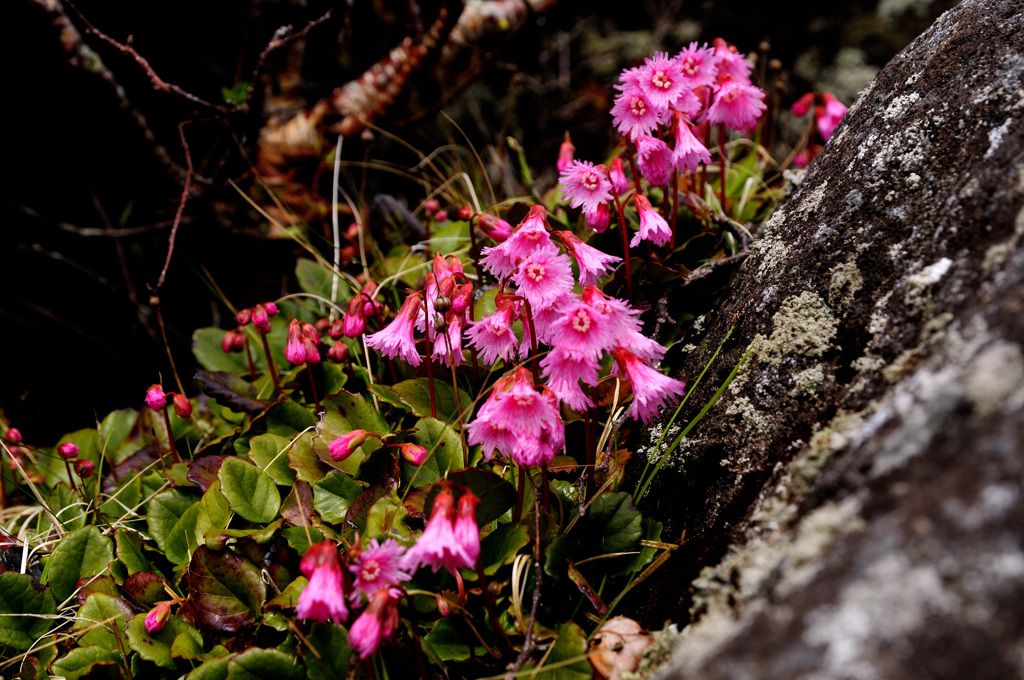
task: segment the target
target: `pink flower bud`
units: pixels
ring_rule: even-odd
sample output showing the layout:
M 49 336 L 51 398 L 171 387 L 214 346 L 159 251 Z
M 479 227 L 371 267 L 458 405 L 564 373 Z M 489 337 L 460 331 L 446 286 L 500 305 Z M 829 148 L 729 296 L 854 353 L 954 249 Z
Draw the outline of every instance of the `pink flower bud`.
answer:
M 257 304 L 252 311 L 252 323 L 259 333 L 264 334 L 264 335 L 270 332 L 271 328 L 267 308 L 262 304 Z
M 436 603 L 439 613 L 444 617 L 448 617 L 450 614 L 450 610 L 447 599 L 440 593 L 436 593 L 435 596 Z
M 339 341 L 330 347 L 327 354 L 330 359 L 340 362 L 345 361 L 349 358 L 349 352 L 348 348 L 344 343 Z
M 293 364 L 301 364 L 305 362 L 307 358 L 307 354 L 306 347 L 303 340 L 299 321 L 293 318 L 290 323 L 288 332 L 288 336 L 285 354 L 287 360 Z
M 512 229 L 511 225 L 504 220 L 489 214 L 483 213 L 478 216 L 477 224 L 484 233 L 497 243 L 502 243 L 510 236 Z
M 17 443 L 21 443 L 23 439 L 22 435 L 18 429 L 14 428 L 9 428 L 6 433 L 6 437 L 10 442 Z
M 443 210 L 439 210 L 433 214 L 436 221 L 440 222 L 444 222 L 448 220 L 447 212 Z
M 340 339 L 344 334 L 344 323 L 343 319 L 338 319 L 329 326 L 327 333 L 332 339 Z
M 424 204 L 424 208 L 427 213 L 431 214 L 435 213 L 440 210 L 440 202 L 436 199 L 430 199 Z
M 468 221 L 473 216 L 473 211 L 471 207 L 467 205 L 459 208 L 458 212 L 458 216 L 460 220 L 464 220 Z
M 452 310 L 457 314 L 461 314 L 465 312 L 472 303 L 473 295 L 473 287 L 472 283 L 466 283 L 458 287 L 455 295 L 452 299 Z
M 620 195 L 626 193 L 630 187 L 624 171 L 623 161 L 621 157 L 617 157 L 611 161 L 609 168 L 609 178 L 616 194 Z
M 364 430 L 358 429 L 338 437 L 329 444 L 329 454 L 334 461 L 342 461 L 348 458 L 354 450 L 364 443 L 368 433 Z
M 314 326 L 318 334 L 325 334 L 330 326 L 331 326 L 331 322 L 329 318 L 325 317 L 317 320 Z
M 252 309 L 242 309 L 236 313 L 235 319 L 237 323 L 241 326 L 247 325 L 251 321 L 252 313 Z
M 160 384 L 153 384 L 147 391 L 145 399 L 146 403 L 152 410 L 157 411 L 162 410 L 166 405 L 166 396 Z
M 273 316 L 277 314 L 279 310 L 277 305 L 273 302 L 267 302 L 262 304 L 268 315 Z
M 567 169 L 573 163 L 575 148 L 571 141 L 570 135 L 566 131 L 564 140 L 560 145 L 556 167 L 559 173 Z
M 413 465 L 420 465 L 425 459 L 429 453 L 427 449 L 420 445 L 409 443 L 404 443 L 399 445 L 401 456 L 408 462 Z
M 226 353 L 234 352 L 234 342 L 235 330 L 228 330 L 225 334 L 222 340 L 221 345 L 222 350 Z
M 187 418 L 191 416 L 193 411 L 192 406 L 188 398 L 182 394 L 174 393 L 172 400 L 173 406 L 178 416 L 182 418 Z
M 365 331 L 365 307 L 362 295 L 358 295 L 351 300 L 348 306 L 343 326 L 344 334 L 351 338 L 359 337 Z
M 150 634 L 160 631 L 166 623 L 170 614 L 170 603 L 163 602 L 156 605 L 147 615 L 144 622 L 147 633 Z
M 808 92 L 802 96 L 792 105 L 791 110 L 794 115 L 801 118 L 807 114 L 814 102 L 814 92 Z
M 66 460 L 71 460 L 76 459 L 79 453 L 79 449 L 77 445 L 71 442 L 65 442 L 59 446 L 57 450 L 59 455 Z
M 84 479 L 92 476 L 95 470 L 94 465 L 89 461 L 82 459 L 75 461 L 74 469 L 76 473 L 80 478 Z

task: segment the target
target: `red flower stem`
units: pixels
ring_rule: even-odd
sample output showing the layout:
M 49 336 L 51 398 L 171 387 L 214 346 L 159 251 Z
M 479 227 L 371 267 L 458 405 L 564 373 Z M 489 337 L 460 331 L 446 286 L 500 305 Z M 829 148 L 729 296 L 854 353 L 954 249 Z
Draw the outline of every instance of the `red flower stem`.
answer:
M 3 473 L 2 465 L 0 465 L 0 511 L 5 510 L 6 508 L 6 490 L 5 477 Z M 8 463 L 8 468 L 13 470 Z M 2 462 L 2 456 L 0 456 L 0 462 Z
M 517 485 L 517 495 L 514 512 L 514 517 L 516 522 L 521 522 L 522 520 L 523 503 L 525 492 L 525 468 L 522 466 L 517 466 L 515 469 L 518 474 Z
M 541 480 L 543 496 L 542 495 L 544 511 L 550 512 L 550 495 L 548 471 L 547 464 L 543 462 L 540 466 L 541 470 Z
M 255 381 L 256 377 L 256 373 L 251 351 L 250 343 L 247 334 L 245 337 L 245 350 L 251 379 Z
M 580 502 L 582 507 L 593 494 L 596 459 L 596 443 L 593 439 L 592 416 L 593 408 L 588 408 L 584 414 L 585 440 L 586 457 L 585 464 L 585 472 L 587 481 L 586 485 L 585 496 Z
M 631 149 L 627 149 L 626 153 L 634 180 L 634 184 L 636 192 L 641 194 L 643 193 L 641 185 L 641 177 L 638 171 L 634 156 Z
M 428 333 L 425 338 L 426 348 L 426 369 L 428 380 L 430 398 L 431 416 L 436 419 L 436 402 L 433 379 L 432 362 L 432 344 Z M 427 320 L 428 325 L 431 322 Z
M 531 365 L 533 376 L 533 383 L 535 388 L 540 382 L 539 378 L 538 351 L 538 341 L 535 328 L 532 311 L 532 307 L 530 303 L 526 298 L 522 298 L 527 310 L 527 318 L 531 339 Z
M 623 245 L 627 298 L 632 301 L 632 282 L 631 263 L 627 230 L 623 207 L 617 195 L 614 198 L 618 214 Z
M 678 210 L 678 169 L 673 169 L 671 181 L 672 193 L 671 231 L 670 246 L 670 250 L 674 250 L 676 245 L 677 216 Z
M 726 152 L 726 132 L 724 124 L 719 126 L 719 141 L 720 171 L 721 175 L 720 182 L 720 199 L 721 209 L 723 216 L 727 214 L 726 201 L 726 184 L 728 169 L 728 160 Z
M 176 464 L 181 462 L 175 446 L 174 437 L 166 404 L 162 411 L 167 433 L 169 446 L 173 459 Z
M 260 334 L 267 362 L 271 375 L 276 394 L 282 394 L 282 391 L 280 387 L 275 364 L 272 357 L 268 341 L 265 334 Z
M 470 255 L 473 262 L 476 275 L 479 283 L 481 268 L 478 259 L 478 255 L 474 224 L 477 219 L 478 215 L 473 215 L 470 219 L 469 223 Z M 475 321 L 472 303 L 469 308 L 471 321 Z
M 312 364 L 307 363 L 307 371 L 314 400 L 316 410 L 319 414 L 320 408 L 320 404 L 315 384 L 315 382 L 312 370 Z

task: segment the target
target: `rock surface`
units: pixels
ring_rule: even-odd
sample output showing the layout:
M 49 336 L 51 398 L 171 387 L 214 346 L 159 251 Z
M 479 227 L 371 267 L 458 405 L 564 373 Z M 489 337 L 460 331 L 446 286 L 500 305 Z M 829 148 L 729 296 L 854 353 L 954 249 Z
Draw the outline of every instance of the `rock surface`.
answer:
M 845 678 L 1024 678 L 1024 83 L 1024 8 L 1019 0 L 968 0 L 947 13 L 889 64 L 864 91 L 796 191 L 766 224 L 728 300 L 707 322 L 685 367 L 687 376 L 696 376 L 734 324 L 735 330 L 690 402 L 703 405 L 749 349 L 748 359 L 721 400 L 662 470 L 640 507 L 666 523 L 668 538 L 687 536 L 677 555 L 659 572 L 644 622 L 693 619 L 663 678 Z

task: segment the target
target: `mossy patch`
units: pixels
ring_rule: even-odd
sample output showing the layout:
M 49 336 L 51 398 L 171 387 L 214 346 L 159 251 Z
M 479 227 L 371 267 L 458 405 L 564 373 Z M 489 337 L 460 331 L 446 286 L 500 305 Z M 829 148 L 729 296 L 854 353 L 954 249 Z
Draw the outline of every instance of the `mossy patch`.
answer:
M 806 291 L 800 295 L 787 298 L 773 318 L 774 327 L 770 338 L 759 343 L 755 350 L 757 358 L 777 366 L 788 356 L 798 356 L 816 358 L 823 356 L 830 348 L 837 331 L 837 321 L 822 298 L 812 291 Z

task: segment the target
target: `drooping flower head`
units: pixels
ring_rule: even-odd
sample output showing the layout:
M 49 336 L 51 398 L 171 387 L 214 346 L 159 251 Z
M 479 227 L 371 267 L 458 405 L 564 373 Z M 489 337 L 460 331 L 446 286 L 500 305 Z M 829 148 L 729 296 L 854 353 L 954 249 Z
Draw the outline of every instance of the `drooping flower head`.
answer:
M 671 230 L 666 220 L 654 210 L 646 196 L 639 194 L 634 194 L 634 202 L 640 221 L 639 229 L 630 242 L 630 247 L 636 247 L 641 240 L 648 240 L 657 245 L 668 243 L 672 235 Z
M 334 544 L 328 541 L 323 541 L 310 547 L 300 562 L 300 570 L 310 580 L 299 596 L 296 608 L 296 615 L 301 619 L 309 619 L 321 622 L 332 620 L 336 623 L 344 622 L 348 616 L 343 587 L 343 575 L 338 559 L 337 549 Z
M 417 366 L 423 361 L 416 350 L 415 335 L 415 323 L 422 304 L 422 297 L 420 293 L 414 292 L 407 297 L 396 317 L 390 324 L 381 330 L 366 337 L 367 345 L 379 350 L 385 357 L 392 358 L 399 355 L 412 366 Z
M 593 401 L 585 394 L 580 385 L 580 381 L 592 386 L 598 384 L 598 363 L 586 353 L 576 350 L 556 347 L 539 362 L 547 380 L 547 385 L 559 400 L 579 412 L 594 406 Z
M 444 567 L 455 576 L 461 568 L 475 568 L 479 550 L 479 530 L 476 526 L 474 504 L 472 518 L 474 532 L 467 532 L 467 526 L 464 519 L 456 532 L 456 520 L 455 500 L 450 484 L 444 483 L 439 493 L 435 496 L 431 510 L 431 514 L 423 533 L 414 545 L 405 555 L 404 567 L 411 572 L 419 566 L 430 566 L 435 572 Z M 460 502 L 460 517 L 463 513 L 463 508 Z
M 559 319 L 551 324 L 551 344 L 555 347 L 579 351 L 595 359 L 612 346 L 616 339 L 611 324 L 605 316 L 599 313 L 580 300 L 565 307 Z
M 613 350 L 614 362 L 612 373 L 620 377 L 627 377 L 632 385 L 633 395 L 632 417 L 647 423 L 659 414 L 659 408 L 676 403 L 685 392 L 685 383 L 667 376 L 645 364 L 639 357 L 623 347 L 618 347 Z
M 361 294 L 356 294 L 349 302 L 343 324 L 343 334 L 348 337 L 352 338 L 359 337 L 365 331 L 366 321 L 365 308 L 364 301 Z
M 637 151 L 637 163 L 641 175 L 653 185 L 663 187 L 669 184 L 673 167 L 673 160 L 672 151 L 664 141 L 644 134 L 636 141 Z
M 512 228 L 508 222 L 498 217 L 485 213 L 481 213 L 477 218 L 476 224 L 484 233 L 497 243 L 501 243 L 507 239 L 511 234 Z
M 454 538 L 460 552 L 464 554 L 470 564 L 475 568 L 480 552 L 480 532 L 476 517 L 476 509 L 480 499 L 467 487 L 459 499 L 457 513 L 453 529 Z
M 735 46 L 718 37 L 713 40 L 715 65 L 719 74 L 725 74 L 740 82 L 749 84 L 753 65 L 745 59 Z
M 384 588 L 374 593 L 366 610 L 353 622 L 348 634 L 348 640 L 352 650 L 356 652 L 361 659 L 365 659 L 377 651 L 382 639 L 389 639 L 399 624 L 397 605 L 403 591 L 396 588 Z
M 174 393 L 172 399 L 172 404 L 178 416 L 182 418 L 187 418 L 191 415 L 193 411 L 191 403 L 185 395 L 178 393 Z
M 145 616 L 144 624 L 147 634 L 151 634 L 162 630 L 170 615 L 170 602 L 160 602 Z
M 402 458 L 412 465 L 421 465 L 430 452 L 424 447 L 420 445 L 412 443 L 403 443 L 398 445 Z
M 561 194 L 563 198 L 569 200 L 572 208 L 582 207 L 585 212 L 592 212 L 601 204 L 611 200 L 612 185 L 607 175 L 607 168 L 602 165 L 596 167 L 591 162 L 575 160 L 567 168 L 561 171 L 560 180 L 562 187 Z
M 609 203 L 603 203 L 598 206 L 596 210 L 591 212 L 585 212 L 584 215 L 591 230 L 596 233 L 603 233 L 609 227 L 611 217 Z
M 354 596 L 358 597 L 360 591 L 370 600 L 379 589 L 396 586 L 412 578 L 402 567 L 402 560 L 406 549 L 391 537 L 382 544 L 375 538 L 354 558 L 349 568 L 354 577 Z
M 672 153 L 672 162 L 675 168 L 681 171 L 694 171 L 702 164 L 709 164 L 711 159 L 710 154 L 706 147 L 694 136 L 689 123 L 682 114 L 675 113 L 672 120 L 676 145 Z
M 492 364 L 499 359 L 507 362 L 511 357 L 515 349 L 516 337 L 512 327 L 514 308 L 512 300 L 507 297 L 499 301 L 498 308 L 493 314 L 479 322 L 474 322 L 468 330 L 469 344 L 477 349 L 481 361 L 486 365 Z
M 624 171 L 624 164 L 621 156 L 616 156 L 611 162 L 609 166 L 609 179 L 612 185 L 614 192 L 619 195 L 626 193 L 629 188 L 629 183 Z
M 584 243 L 581 239 L 571 232 L 567 231 L 560 231 L 556 234 L 561 242 L 576 260 L 579 271 L 579 280 L 582 286 L 596 284 L 600 278 L 604 277 L 611 273 L 613 263 L 621 261 L 620 257 L 608 255 L 597 249 Z
M 305 345 L 302 340 L 302 336 L 299 321 L 293 318 L 290 322 L 289 326 L 287 343 L 286 348 L 286 359 L 293 364 L 301 364 L 305 362 L 307 357 Z
M 498 279 L 512 275 L 516 270 L 519 261 L 537 250 L 552 246 L 546 222 L 546 209 L 540 205 L 532 205 L 528 215 L 516 228 L 509 238 L 497 246 L 482 249 L 481 265 Z
M 848 110 L 846 106 L 833 95 L 827 92 L 822 95 L 824 106 L 819 107 L 815 107 L 815 115 L 817 127 L 823 139 L 827 141 L 830 137 L 833 131 Z
M 734 130 L 744 131 L 753 127 L 762 113 L 767 108 L 763 100 L 766 94 L 757 87 L 726 75 L 720 77 L 718 85 L 715 89 L 714 100 L 708 110 L 707 119 L 710 124 L 723 124 Z

